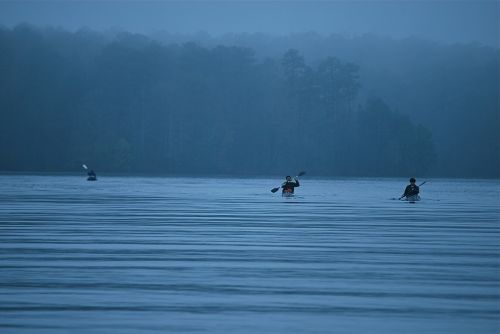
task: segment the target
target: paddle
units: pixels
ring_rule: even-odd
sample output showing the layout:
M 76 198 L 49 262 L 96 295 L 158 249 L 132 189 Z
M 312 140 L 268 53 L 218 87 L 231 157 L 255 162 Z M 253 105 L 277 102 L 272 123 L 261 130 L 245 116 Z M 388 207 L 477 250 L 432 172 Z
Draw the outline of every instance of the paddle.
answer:
M 280 185 L 279 187 L 278 187 L 271 189 L 271 192 L 274 193 L 278 191 L 281 187 Z M 300 171 L 296 177 L 299 178 L 297 177 L 302 176 L 306 174 L 306 172 L 305 171 L 301 171 L 301 173 Z
M 88 170 L 88 167 L 84 164 L 81 166 L 86 170 Z
M 427 181 L 422 182 L 420 185 L 417 186 L 419 187 L 425 184 Z M 405 197 L 406 197 L 406 195 L 403 195 L 399 198 L 397 199 L 400 200 Z

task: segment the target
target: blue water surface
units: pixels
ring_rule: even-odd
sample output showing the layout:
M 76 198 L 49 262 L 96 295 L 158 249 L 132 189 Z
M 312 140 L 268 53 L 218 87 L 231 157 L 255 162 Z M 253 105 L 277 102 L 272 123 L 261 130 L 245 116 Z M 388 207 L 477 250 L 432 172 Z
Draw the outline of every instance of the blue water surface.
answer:
M 401 196 L 407 179 L 303 179 L 293 199 L 269 192 L 283 180 L 266 178 L 188 178 L 103 176 L 96 182 L 88 182 L 82 176 L 2 175 L 0 179 L 0 333 L 365 333 L 500 333 L 500 180 L 458 180 L 430 179 L 421 189 L 422 201 L 413 204 L 392 199 Z

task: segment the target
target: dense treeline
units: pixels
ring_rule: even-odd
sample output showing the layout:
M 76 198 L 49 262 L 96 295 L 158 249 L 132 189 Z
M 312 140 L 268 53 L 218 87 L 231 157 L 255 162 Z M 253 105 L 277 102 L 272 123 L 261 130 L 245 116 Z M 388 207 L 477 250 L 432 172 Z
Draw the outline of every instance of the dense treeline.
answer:
M 257 57 L 278 57 L 290 48 L 296 48 L 313 64 L 317 64 L 326 57 L 333 55 L 342 60 L 352 62 L 358 65 L 361 86 L 359 98 L 364 99 L 368 96 L 378 96 L 416 123 L 424 124 L 432 132 L 438 158 L 432 168 L 433 175 L 460 177 L 500 177 L 500 49 L 474 44 L 442 44 L 416 38 L 398 40 L 370 35 L 347 38 L 337 35 L 324 36 L 311 32 L 276 37 L 263 34 L 229 34 L 215 38 L 202 33 L 191 36 L 175 35 L 163 32 L 155 34 L 155 38 L 165 43 L 182 42 L 188 39 L 195 40 L 202 45 L 211 46 L 219 44 L 244 46 L 256 50 Z
M 57 30 L 41 30 L 26 26 L 19 26 L 13 29 L 0 29 L 0 170 L 21 171 L 68 171 L 77 169 L 84 161 L 99 171 L 193 174 L 254 174 L 289 173 L 301 169 L 322 175 L 364 175 L 368 176 L 419 175 L 431 173 L 441 158 L 439 147 L 435 148 L 430 130 L 417 124 L 400 109 L 396 110 L 381 99 L 365 94 L 359 65 L 346 60 L 334 57 L 334 53 L 309 62 L 295 49 L 286 50 L 277 57 L 257 58 L 251 48 L 231 46 L 201 46 L 195 43 L 161 44 L 148 37 L 124 33 L 112 36 L 86 31 L 73 33 Z M 481 117 L 469 126 L 498 128 L 498 123 L 490 122 L 490 106 L 479 97 L 477 103 Z M 489 162 L 498 166 L 498 131 L 486 143 L 493 156 Z M 498 176 L 494 173 L 475 168 L 457 170 L 468 176 Z M 483 92 L 482 98 L 489 99 L 490 90 Z M 459 83 L 454 82 L 457 89 L 466 89 Z

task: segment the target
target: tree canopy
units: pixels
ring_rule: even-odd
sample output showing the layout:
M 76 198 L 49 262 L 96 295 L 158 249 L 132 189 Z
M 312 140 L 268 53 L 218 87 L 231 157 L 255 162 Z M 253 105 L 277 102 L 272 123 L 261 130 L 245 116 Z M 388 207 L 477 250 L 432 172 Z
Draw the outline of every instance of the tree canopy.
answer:
M 409 117 L 404 110 L 397 110 L 379 96 L 364 96 L 360 65 L 331 55 L 309 64 L 298 50 L 290 49 L 275 57 L 258 58 L 254 49 L 237 46 L 203 46 L 198 43 L 164 44 L 145 36 L 125 33 L 110 37 L 96 32 L 84 31 L 73 33 L 55 29 L 39 29 L 20 25 L 13 29 L 0 29 L 0 162 L 0 171 L 72 171 L 85 162 L 99 171 L 122 172 L 144 172 L 172 174 L 279 174 L 304 168 L 318 175 L 357 176 L 432 175 L 445 147 L 436 147 L 433 139 L 440 130 L 434 121 L 425 126 L 422 118 Z M 465 131 L 481 136 L 498 129 L 498 111 L 487 98 L 493 91 L 467 87 L 476 91 L 476 100 L 461 101 L 458 93 L 466 88 L 466 82 L 456 82 L 451 78 L 480 75 L 465 67 L 454 77 L 453 71 L 459 71 L 459 64 L 448 64 L 452 69 L 441 69 L 450 79 L 449 85 L 455 87 L 458 101 L 421 112 L 456 114 Z M 455 166 L 452 175 L 483 176 L 499 176 L 499 164 L 498 133 L 481 139 L 491 159 L 483 161 L 493 166 L 481 169 L 466 163 L 462 169 Z M 478 144 L 457 137 L 457 143 L 474 147 Z M 463 117 L 463 108 L 475 108 L 475 114 Z M 477 64 L 477 71 L 486 71 L 485 65 Z

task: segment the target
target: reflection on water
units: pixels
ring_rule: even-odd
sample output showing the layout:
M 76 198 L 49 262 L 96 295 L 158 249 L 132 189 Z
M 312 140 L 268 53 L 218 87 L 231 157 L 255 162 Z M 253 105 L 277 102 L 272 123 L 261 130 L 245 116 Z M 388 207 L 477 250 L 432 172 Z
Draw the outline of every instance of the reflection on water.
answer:
M 432 180 L 422 187 L 422 201 L 414 204 L 391 199 L 402 193 L 406 180 L 381 179 L 331 180 L 304 179 L 294 198 L 284 198 L 269 191 L 282 180 L 255 179 L 102 177 L 98 182 L 88 182 L 81 176 L 7 176 L 0 176 L 0 333 L 120 333 L 179 332 L 244 333 L 422 333 L 496 333 L 500 330 L 499 315 L 500 308 L 499 256 L 500 181 Z

